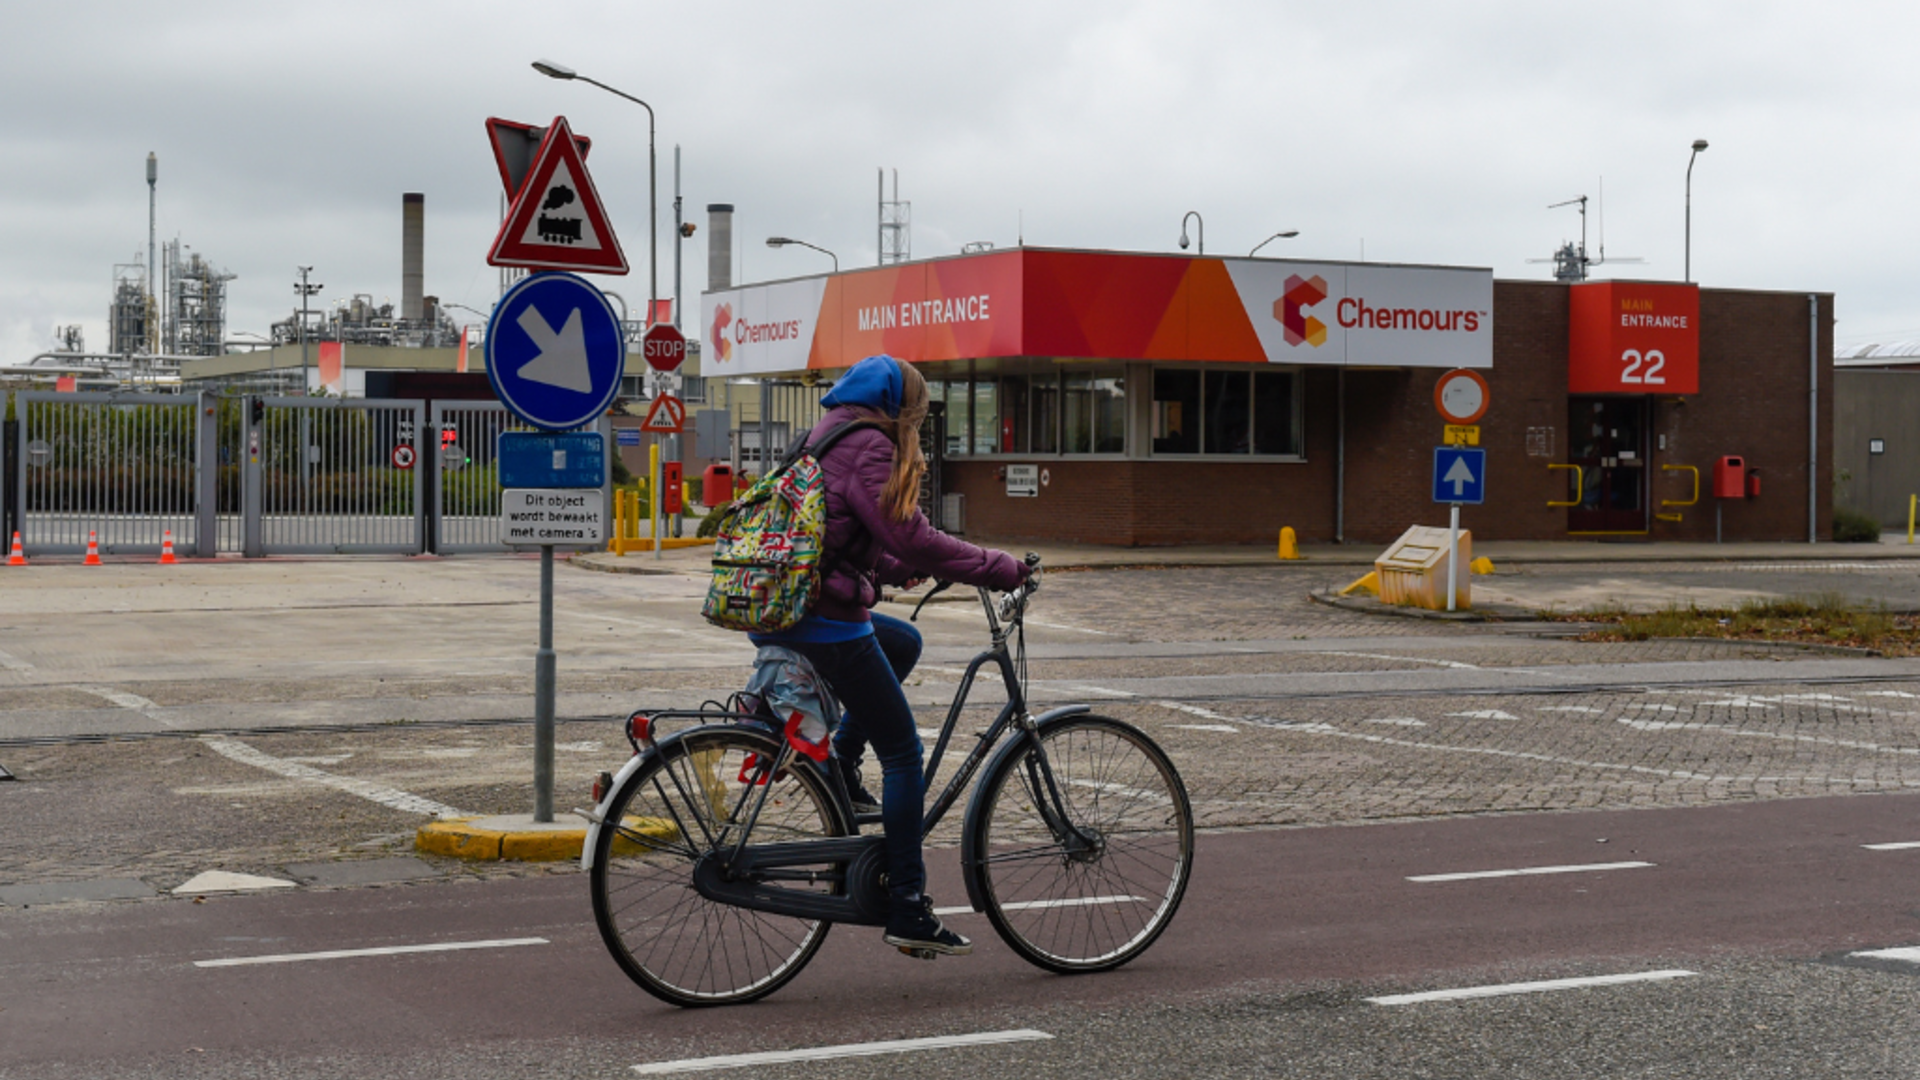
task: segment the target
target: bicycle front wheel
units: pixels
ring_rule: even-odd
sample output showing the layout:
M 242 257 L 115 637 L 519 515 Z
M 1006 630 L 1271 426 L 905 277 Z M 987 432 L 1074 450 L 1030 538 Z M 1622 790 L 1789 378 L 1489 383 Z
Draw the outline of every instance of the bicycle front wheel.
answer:
M 1026 960 L 1050 971 L 1069 973 L 1111 970 L 1137 957 L 1152 944 L 1176 912 L 1191 873 L 1193 842 L 1192 814 L 1184 785 L 1165 753 L 1142 732 L 1117 720 L 1079 715 L 1051 723 L 981 782 L 987 798 L 968 826 L 985 893 L 985 910 L 999 936 Z
M 767 795 L 751 828 L 750 843 L 761 844 L 844 835 L 847 831 L 817 771 L 798 763 L 771 778 L 765 773 L 779 745 L 771 738 L 734 727 L 698 729 L 662 742 L 615 794 L 597 838 L 590 884 L 596 921 L 607 946 L 624 971 L 647 992 L 681 1007 L 745 1003 L 772 993 L 798 973 L 818 950 L 832 924 L 740 908 L 704 898 L 696 889 L 692 873 L 698 860 L 733 848 L 763 789 Z M 837 893 L 843 887 L 834 880 L 813 887 Z

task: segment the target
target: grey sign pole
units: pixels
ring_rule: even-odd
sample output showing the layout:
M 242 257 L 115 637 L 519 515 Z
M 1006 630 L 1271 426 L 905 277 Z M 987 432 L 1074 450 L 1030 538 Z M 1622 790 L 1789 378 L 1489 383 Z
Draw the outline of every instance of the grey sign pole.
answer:
M 533 818 L 538 823 L 553 822 L 556 660 L 553 645 L 553 582 L 554 546 L 541 545 L 539 639 L 535 670 L 534 775 L 535 798 Z

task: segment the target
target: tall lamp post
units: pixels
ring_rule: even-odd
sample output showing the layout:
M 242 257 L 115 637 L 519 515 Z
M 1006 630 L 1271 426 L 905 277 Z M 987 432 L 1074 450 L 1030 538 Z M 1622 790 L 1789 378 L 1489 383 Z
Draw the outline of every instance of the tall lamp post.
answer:
M 1297 237 L 1299 234 L 1299 230 L 1288 230 L 1274 234 L 1261 242 L 1252 249 L 1249 253 L 1250 258 L 1259 251 L 1262 247 L 1276 239 L 1289 238 Z
M 1204 255 L 1204 218 L 1196 211 L 1189 211 L 1182 218 L 1181 232 L 1178 243 L 1180 248 L 1184 251 L 1189 245 L 1189 241 L 1186 222 L 1190 218 L 1196 220 L 1198 237 L 1198 254 Z
M 775 249 L 789 245 L 796 245 L 811 249 L 828 255 L 833 260 L 834 272 L 838 274 L 838 261 L 835 253 L 827 249 L 805 241 L 786 237 L 774 236 L 767 239 L 766 243 L 768 247 Z
M 1690 195 L 1691 173 L 1695 158 L 1709 147 L 1706 139 L 1697 139 L 1693 142 L 1686 177 L 1686 210 L 1684 267 L 1685 281 L 1691 283 L 1690 264 Z
M 639 105 L 647 110 L 649 118 L 649 236 L 650 292 L 646 321 L 652 323 L 658 298 L 657 261 L 657 174 L 655 156 L 655 120 L 653 108 L 645 101 L 576 72 L 570 68 L 544 59 L 533 62 L 533 69 L 553 79 L 581 81 Z

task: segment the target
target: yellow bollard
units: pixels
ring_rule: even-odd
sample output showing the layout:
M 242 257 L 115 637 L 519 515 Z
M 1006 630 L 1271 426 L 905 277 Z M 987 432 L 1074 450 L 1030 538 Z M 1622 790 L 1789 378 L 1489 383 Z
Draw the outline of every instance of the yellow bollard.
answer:
M 1495 571 L 1494 565 L 1489 558 L 1483 556 L 1471 560 L 1469 568 L 1473 574 L 1486 575 L 1492 575 Z
M 1281 560 L 1297 560 L 1302 558 L 1299 552 L 1295 530 L 1291 527 L 1283 527 L 1279 532 L 1277 558 Z
M 1914 543 L 1915 531 L 1916 505 L 1920 505 L 1920 495 L 1910 495 L 1909 522 L 1906 542 L 1910 545 Z
M 614 495 L 612 533 L 609 543 L 609 550 L 618 557 L 625 554 L 624 545 L 625 531 L 623 527 L 625 505 L 624 494 L 616 488 Z

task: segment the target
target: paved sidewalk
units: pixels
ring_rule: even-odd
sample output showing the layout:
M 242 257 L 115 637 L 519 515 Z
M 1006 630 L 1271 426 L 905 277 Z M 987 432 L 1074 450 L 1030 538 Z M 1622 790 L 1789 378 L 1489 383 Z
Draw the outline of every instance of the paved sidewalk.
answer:
M 1476 541 L 1473 554 L 1490 558 L 1498 568 L 1528 565 L 1602 563 L 1835 562 L 1920 560 L 1920 545 L 1906 545 L 1903 534 L 1887 534 L 1878 544 L 1836 543 L 1745 542 L 1720 544 L 1666 541 L 1637 542 L 1547 541 Z M 999 540 L 980 542 L 1017 553 L 1038 552 L 1049 570 L 1072 570 L 1145 566 L 1184 567 L 1278 565 L 1277 545 L 1190 545 L 1159 547 L 1134 547 Z M 712 549 L 702 547 L 662 552 L 657 559 L 650 551 L 619 556 L 604 552 L 577 554 L 571 563 L 587 569 L 626 573 L 705 573 Z M 1371 566 L 1386 544 L 1351 542 L 1345 545 L 1303 544 L 1297 567 Z

